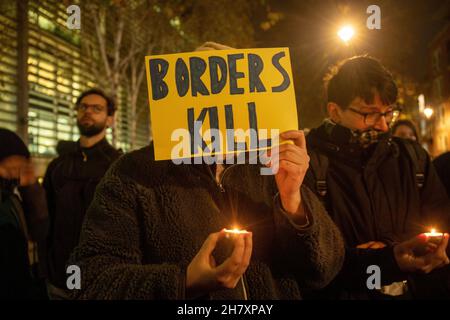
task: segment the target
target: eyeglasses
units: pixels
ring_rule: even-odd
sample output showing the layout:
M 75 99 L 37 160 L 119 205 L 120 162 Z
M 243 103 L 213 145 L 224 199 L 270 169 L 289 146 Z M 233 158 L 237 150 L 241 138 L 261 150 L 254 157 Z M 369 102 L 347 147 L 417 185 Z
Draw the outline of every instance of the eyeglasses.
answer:
M 401 109 L 397 107 L 392 107 L 387 111 L 383 113 L 379 112 L 365 113 L 350 107 L 348 109 L 353 112 L 358 114 L 364 117 L 364 123 L 369 126 L 373 126 L 382 118 L 383 116 L 388 124 L 396 121 L 399 115 L 400 115 Z
M 105 111 L 105 107 L 101 105 L 95 104 L 88 104 L 82 103 L 78 105 L 77 105 L 75 109 L 80 113 L 84 113 L 90 108 L 92 109 L 94 113 L 98 114 L 104 111 Z

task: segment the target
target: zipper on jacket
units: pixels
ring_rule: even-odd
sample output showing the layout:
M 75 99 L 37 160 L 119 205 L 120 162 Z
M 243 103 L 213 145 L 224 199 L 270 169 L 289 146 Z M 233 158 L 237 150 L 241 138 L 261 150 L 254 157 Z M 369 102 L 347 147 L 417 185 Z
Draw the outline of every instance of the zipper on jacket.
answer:
M 213 179 L 216 185 L 219 189 L 221 193 L 225 193 L 225 189 L 223 185 L 223 180 L 226 172 L 231 168 L 237 165 L 238 164 L 234 164 L 227 167 L 224 169 L 220 178 L 219 181 L 217 181 L 216 176 L 212 171 L 209 165 L 208 167 L 208 171 Z
M 209 171 L 211 176 L 213 177 L 215 182 L 221 193 L 225 193 L 226 191 L 223 185 L 223 180 L 227 171 L 231 168 L 237 165 L 238 164 L 233 164 L 223 170 L 222 174 L 218 182 L 216 178 L 216 177 L 212 172 L 211 168 L 208 166 Z M 244 299 L 244 300 L 248 300 L 248 292 L 246 287 L 245 274 L 245 272 L 241 277 L 239 281 L 241 283 L 242 287 L 242 291 Z M 230 202 L 230 200 L 227 201 Z M 230 205 L 231 207 L 231 202 Z
M 223 170 L 223 171 L 218 183 L 218 187 L 219 187 L 221 192 L 223 193 L 227 192 L 226 191 L 223 185 L 223 181 L 226 173 L 229 169 L 237 165 L 238 164 L 234 164 L 227 167 Z M 248 294 L 246 286 L 245 276 L 245 272 L 240 278 L 240 281 L 242 286 L 243 296 L 244 300 L 248 300 Z M 228 200 L 230 203 L 230 207 L 232 206 L 231 201 L 232 200 Z
M 219 182 L 216 181 L 217 184 L 220 189 L 220 190 L 223 194 L 225 192 L 225 188 L 223 186 L 223 180 L 226 172 L 231 168 L 237 165 L 238 164 L 234 164 L 230 166 L 225 168 L 222 173 L 221 178 L 220 176 Z

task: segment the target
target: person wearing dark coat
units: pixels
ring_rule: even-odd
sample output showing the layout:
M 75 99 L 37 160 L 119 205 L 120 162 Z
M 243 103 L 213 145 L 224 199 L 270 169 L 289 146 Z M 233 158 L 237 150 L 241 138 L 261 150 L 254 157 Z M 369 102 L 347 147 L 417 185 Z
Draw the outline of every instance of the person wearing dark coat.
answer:
M 75 297 L 81 299 L 189 299 L 186 287 L 187 269 L 209 235 L 225 227 L 229 228 L 237 224 L 253 233 L 253 250 L 250 263 L 243 277 L 244 281 L 232 288 L 222 288 L 205 293 L 201 298 L 217 299 L 301 299 L 301 287 L 320 288 L 329 283 L 340 269 L 343 259 L 343 244 L 340 234 L 318 200 L 306 186 L 301 188 L 302 199 L 309 217 L 309 226 L 297 226 L 283 210 L 273 176 L 261 176 L 257 165 L 232 165 L 224 169 L 220 181 L 216 181 L 215 166 L 182 164 L 177 166 L 170 161 L 152 161 L 153 150 L 148 147 L 122 157 L 108 172 L 100 184 L 83 226 L 80 243 L 71 259 L 71 263 L 79 266 L 83 273 L 81 290 L 74 292 Z
M 448 195 L 450 198 L 450 152 L 446 152 L 437 157 L 433 160 L 433 163 L 436 169 L 436 171 L 438 175 L 446 189 Z
M 442 242 L 441 256 L 431 268 L 406 268 L 395 249 L 397 244 L 433 228 L 447 233 L 450 229 L 450 202 L 425 150 L 416 142 L 391 136 L 389 125 L 394 122 L 398 111 L 395 105 L 397 89 L 390 73 L 375 59 L 365 56 L 359 56 L 344 61 L 327 77 L 328 111 L 330 117 L 319 127 L 312 130 L 307 137 L 308 150 L 312 160 L 304 182 L 323 202 L 330 216 L 342 232 L 347 250 L 344 266 L 332 284 L 313 297 L 359 299 L 421 296 L 421 289 L 415 286 L 415 279 L 422 277 L 413 273 L 420 272 L 430 272 L 449 263 Z M 366 284 L 367 268 L 373 264 L 381 267 L 383 290 L 369 290 Z M 450 294 L 449 277 L 445 276 L 445 280 L 435 284 L 436 296 Z M 411 261 L 430 261 L 431 257 L 423 258 L 413 254 L 409 257 Z M 404 288 L 389 294 L 391 284 Z M 448 275 L 450 268 L 446 267 L 442 271 Z
M 28 242 L 33 241 L 39 245 L 43 244 L 48 232 L 48 213 L 44 190 L 40 185 L 37 180 L 27 147 L 17 134 L 9 130 L 0 128 L 0 299 L 48 299 L 45 285 L 38 270 L 33 271 L 33 267 L 30 263 Z
M 47 268 L 49 283 L 49 293 L 52 299 L 63 299 L 68 298 L 66 264 L 72 251 L 78 243 L 80 231 L 85 214 L 93 198 L 96 186 L 112 163 L 120 156 L 121 152 L 112 147 L 106 139 L 106 129 L 112 124 L 114 113 L 114 102 L 99 89 L 91 89 L 81 94 L 76 103 L 77 115 L 77 123 L 80 133 L 80 140 L 73 144 L 65 143 L 65 148 L 58 148 L 60 155 L 49 164 L 44 179 L 44 187 L 46 191 L 50 218 L 50 229 L 47 244 Z
M 272 161 L 266 164 L 274 174 L 261 176 L 261 166 L 244 164 L 224 165 L 219 162 L 212 164 L 190 164 L 192 159 L 179 163 L 168 161 L 154 161 L 153 145 L 124 156 L 113 165 L 99 185 L 83 226 L 79 245 L 75 250 L 70 261 L 82 270 L 81 289 L 73 291 L 72 298 L 84 299 L 300 299 L 303 287 L 320 288 L 328 284 L 340 270 L 344 258 L 343 243 L 340 233 L 326 213 L 321 203 L 302 182 L 308 166 L 309 158 L 307 154 L 305 137 L 302 131 L 292 130 L 281 134 L 281 138 L 293 142 L 272 150 Z M 214 43 L 206 43 L 197 50 L 229 49 L 229 47 Z M 247 231 L 230 235 L 224 228 L 239 228 Z

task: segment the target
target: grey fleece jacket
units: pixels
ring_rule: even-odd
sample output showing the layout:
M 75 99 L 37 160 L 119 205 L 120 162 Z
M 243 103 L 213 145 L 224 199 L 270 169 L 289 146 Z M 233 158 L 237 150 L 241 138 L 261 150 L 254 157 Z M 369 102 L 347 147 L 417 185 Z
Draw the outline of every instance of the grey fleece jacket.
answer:
M 279 299 L 301 299 L 301 287 L 320 288 L 326 286 L 340 270 L 344 257 L 344 246 L 340 233 L 314 194 L 306 186 L 301 188 L 302 197 L 310 222 L 308 228 L 301 228 L 292 223 L 281 207 L 273 176 L 261 176 L 257 165 L 233 165 L 224 171 L 220 187 L 216 182 L 210 166 L 204 165 L 176 165 L 169 161 L 152 161 L 153 151 L 149 146 L 122 157 L 112 166 L 98 186 L 94 199 L 86 215 L 78 247 L 74 251 L 70 263 L 81 267 L 82 289 L 74 292 L 74 298 L 83 299 L 185 299 L 185 276 L 187 267 L 198 251 L 209 234 L 236 224 L 253 232 L 253 251 L 251 261 L 242 281 L 234 288 L 211 292 L 206 299 Z M 224 259 L 223 249 L 215 253 L 217 260 Z

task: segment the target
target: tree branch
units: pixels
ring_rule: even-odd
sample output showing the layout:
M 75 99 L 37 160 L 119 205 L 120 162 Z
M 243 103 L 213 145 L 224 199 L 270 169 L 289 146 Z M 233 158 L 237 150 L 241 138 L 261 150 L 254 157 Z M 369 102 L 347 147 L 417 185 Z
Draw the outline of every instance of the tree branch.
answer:
M 116 71 L 119 71 L 120 58 L 120 54 L 122 39 L 124 27 L 124 18 L 123 9 L 119 10 L 119 20 L 117 32 L 115 39 L 114 46 L 114 68 L 112 68 Z
M 101 30 L 101 22 L 99 19 L 99 17 L 96 12 L 93 12 L 93 16 L 96 32 L 97 38 L 99 45 L 99 49 L 104 65 L 106 74 L 109 79 L 111 76 L 111 69 L 108 60 L 106 52 L 105 38 L 103 36 Z M 101 14 L 101 10 L 99 7 L 98 12 L 99 16 Z

